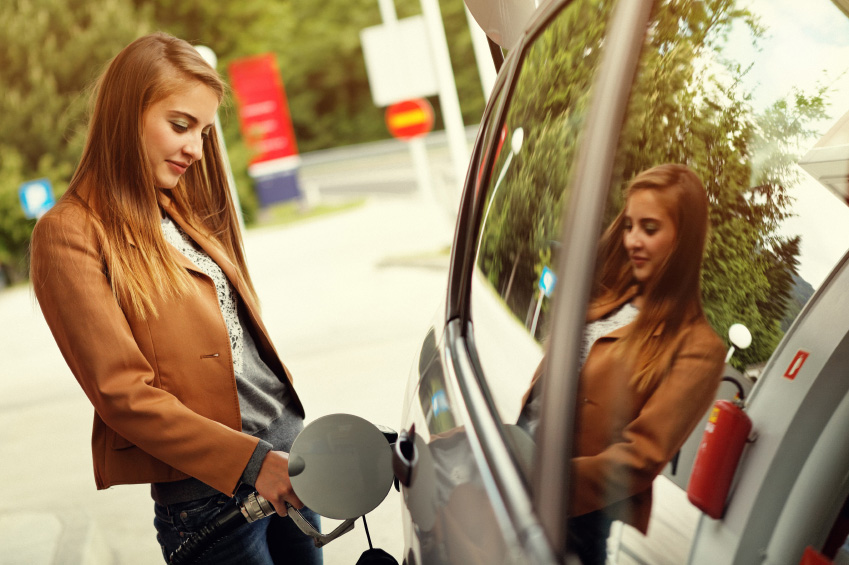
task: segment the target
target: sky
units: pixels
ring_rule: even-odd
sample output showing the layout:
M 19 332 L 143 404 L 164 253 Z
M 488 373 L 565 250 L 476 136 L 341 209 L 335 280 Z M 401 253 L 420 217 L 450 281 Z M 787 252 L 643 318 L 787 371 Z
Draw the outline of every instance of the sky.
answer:
M 815 125 L 821 136 L 849 109 L 849 19 L 828 0 L 813 2 L 793 0 L 744 0 L 741 4 L 760 16 L 761 22 L 767 29 L 758 52 L 751 46 L 750 34 L 739 25 L 729 36 L 728 49 L 739 62 L 756 62 L 746 79 L 756 108 L 763 108 L 794 87 L 810 93 L 820 82 L 831 86 L 829 119 Z M 802 277 L 817 288 L 849 247 L 849 209 L 843 201 L 801 169 L 801 182 L 790 191 L 796 199 L 793 209 L 797 216 L 786 222 L 782 231 L 788 235 L 801 234 L 802 240 L 799 272 Z M 799 150 L 802 155 L 817 141 L 818 137 Z

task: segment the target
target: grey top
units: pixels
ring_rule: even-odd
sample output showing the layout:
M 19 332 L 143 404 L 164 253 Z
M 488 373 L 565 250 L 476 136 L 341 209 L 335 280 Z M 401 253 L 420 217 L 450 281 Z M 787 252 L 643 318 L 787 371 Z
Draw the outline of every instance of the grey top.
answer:
M 221 269 L 179 226 L 166 216 L 161 222 L 165 239 L 214 281 L 223 318 L 229 334 L 242 421 L 242 431 L 261 439 L 241 478 L 241 483 L 253 485 L 265 456 L 270 450 L 289 451 L 295 438 L 303 428 L 303 419 L 290 406 L 292 399 L 287 380 L 284 375 L 277 376 L 261 358 L 235 290 Z M 196 479 L 191 478 L 175 482 L 151 484 L 151 493 L 154 500 L 164 505 L 198 499 L 218 493 L 218 491 Z

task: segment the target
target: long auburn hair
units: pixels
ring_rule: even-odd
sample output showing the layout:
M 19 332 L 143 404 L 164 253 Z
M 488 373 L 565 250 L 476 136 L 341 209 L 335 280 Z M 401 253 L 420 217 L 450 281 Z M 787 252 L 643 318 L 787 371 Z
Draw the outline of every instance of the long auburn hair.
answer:
M 637 191 L 650 190 L 656 194 L 674 223 L 676 235 L 674 248 L 657 272 L 641 289 L 645 301 L 628 335 L 618 343 L 619 353 L 634 362 L 635 372 L 629 383 L 640 391 L 656 386 L 667 374 L 674 356 L 673 343 L 678 333 L 685 324 L 704 317 L 701 299 L 701 269 L 709 222 L 707 194 L 698 176 L 687 166 L 678 164 L 663 164 L 641 172 L 629 182 L 625 192 L 626 200 Z M 591 308 L 615 302 L 637 284 L 624 243 L 625 208 L 623 209 L 602 235 L 596 278 L 597 283 L 591 301 Z
M 212 89 L 220 103 L 226 93 L 226 86 L 217 73 L 188 42 L 159 31 L 135 40 L 114 57 L 96 83 L 87 139 L 80 161 L 65 196 L 83 203 L 102 226 L 110 253 L 104 254 L 113 292 L 120 304 L 142 318 L 157 314 L 154 299 L 181 296 L 194 292 L 191 277 L 172 257 L 160 226 L 161 219 L 154 177 L 143 142 L 143 117 L 150 106 L 198 82 Z M 190 167 L 169 194 L 180 213 L 193 227 L 220 243 L 255 299 L 255 291 L 247 271 L 238 219 L 230 193 L 224 158 L 213 130 L 203 141 L 203 157 Z

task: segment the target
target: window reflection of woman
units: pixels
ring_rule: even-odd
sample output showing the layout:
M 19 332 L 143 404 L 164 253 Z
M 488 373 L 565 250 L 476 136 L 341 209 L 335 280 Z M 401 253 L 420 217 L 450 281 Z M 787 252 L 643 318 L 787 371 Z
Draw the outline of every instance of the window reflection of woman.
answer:
M 714 398 L 724 366 L 724 345 L 706 321 L 701 303 L 700 274 L 708 223 L 708 196 L 697 176 L 687 166 L 666 164 L 639 173 L 627 187 L 625 207 L 602 236 L 595 288 L 590 303 L 581 357 L 577 429 L 573 467 L 573 497 L 569 533 L 570 544 L 585 564 L 604 563 L 606 542 L 612 520 L 622 520 L 646 534 L 652 502 L 652 482 L 683 444 Z M 520 422 L 533 429 L 539 399 L 533 386 L 524 404 Z

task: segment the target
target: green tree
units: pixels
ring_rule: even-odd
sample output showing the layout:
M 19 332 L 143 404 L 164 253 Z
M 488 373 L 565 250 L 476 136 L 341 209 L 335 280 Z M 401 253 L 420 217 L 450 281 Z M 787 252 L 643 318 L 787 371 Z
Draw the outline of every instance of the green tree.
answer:
M 478 265 L 521 322 L 527 322 L 538 299 L 538 282 L 544 267 L 553 265 L 557 255 L 560 230 L 561 210 L 568 199 L 571 167 L 576 155 L 592 90 L 591 86 L 599 63 L 610 7 L 608 2 L 582 1 L 569 5 L 535 41 L 524 57 L 502 130 L 503 146 L 493 166 L 487 198 L 491 200 Z M 512 140 L 520 127 L 524 139 L 518 154 L 512 154 Z M 549 302 L 543 301 L 539 326 L 544 326 Z M 574 29 L 582 29 L 576 36 Z
M 297 24 L 292 15 L 292 3 L 288 0 L 241 0 L 237 2 L 215 2 L 192 0 L 130 0 L 138 9 L 147 11 L 158 29 L 168 32 L 193 44 L 203 44 L 213 49 L 223 65 L 235 57 L 268 52 L 285 42 Z M 219 70 L 226 67 L 220 65 Z
M 754 334 L 753 346 L 734 357 L 739 366 L 766 360 L 778 342 L 798 263 L 799 239 L 780 236 L 778 228 L 791 213 L 789 189 L 797 180 L 794 166 L 799 145 L 813 134 L 810 124 L 825 117 L 826 89 L 817 85 L 808 93 L 793 91 L 764 110 L 755 110 L 743 85 L 748 69 L 724 57 L 724 41 L 733 24 L 744 24 L 756 45 L 764 30 L 752 13 L 737 8 L 733 0 L 686 1 L 670 0 L 659 3 L 652 17 L 620 138 L 614 170 L 614 188 L 621 188 L 640 171 L 664 162 L 687 163 L 704 182 L 711 204 L 711 231 L 704 265 L 703 296 L 708 319 L 723 337 L 732 323 L 745 323 Z M 517 316 L 522 319 L 542 269 L 557 256 L 550 242 L 557 237 L 562 205 L 568 200 L 569 170 L 574 159 L 599 55 L 604 45 L 604 23 L 610 3 L 600 0 L 572 3 L 545 34 L 538 38 L 524 58 L 505 124 L 507 133 L 520 126 L 525 130 L 525 145 L 510 164 L 494 196 L 478 264 L 501 293 Z M 612 190 L 605 224 L 622 209 L 622 190 Z M 505 148 L 494 165 L 491 184 L 495 183 L 507 159 Z
M 670 0 L 661 3 L 654 15 L 620 145 L 620 156 L 615 173 L 622 186 L 639 171 L 662 162 L 684 162 L 695 170 L 704 183 L 711 202 L 711 231 L 703 271 L 703 296 L 708 319 L 722 337 L 733 323 L 744 323 L 753 333 L 752 347 L 735 355 L 734 362 L 740 367 L 767 359 L 783 334 L 780 325 L 786 309 L 798 263 L 799 239 L 782 237 L 777 233 L 781 224 L 791 213 L 792 199 L 788 191 L 797 181 L 794 166 L 800 142 L 811 137 L 810 123 L 825 116 L 825 88 L 815 87 L 810 94 L 794 91 L 762 111 L 755 110 L 743 85 L 747 69 L 723 56 L 723 41 L 735 21 L 747 26 L 756 45 L 765 30 L 751 13 L 737 8 L 735 0 L 714 0 L 698 3 Z
M 0 264 L 15 280 L 26 273 L 24 255 L 33 222 L 22 217 L 16 191 L 21 181 L 48 176 L 59 194 L 64 191 L 80 154 L 85 133 L 87 90 L 106 64 L 123 46 L 142 34 L 159 29 L 213 49 L 219 57 L 218 70 L 226 77 L 227 64 L 236 58 L 270 52 L 277 53 L 301 152 L 388 138 L 382 110 L 371 102 L 359 38 L 361 28 L 381 23 L 377 0 L 331 0 L 321 3 L 287 0 L 243 0 L 237 3 L 200 0 L 104 0 L 95 4 L 88 0 L 6 0 L 0 4 L 0 35 L 3 39 L 0 62 L 0 168 L 6 173 L 0 181 Z M 440 0 L 465 121 L 471 125 L 478 120 L 484 105 L 462 2 Z M 256 198 L 246 169 L 251 156 L 241 137 L 234 102 L 230 97 L 221 110 L 223 131 L 246 220 L 250 222 L 256 213 Z M 398 0 L 399 18 L 421 13 L 419 0 Z M 440 110 L 434 98 L 438 127 Z
M 390 138 L 384 120 L 384 108 L 375 107 L 370 93 L 360 39 L 360 30 L 382 23 L 377 0 L 329 0 L 321 3 L 300 1 L 291 3 L 291 19 L 296 23 L 288 36 L 275 49 L 278 54 L 300 150 L 309 151 Z M 451 0 L 441 0 L 440 5 L 465 124 L 475 124 L 480 118 L 484 104 L 480 82 L 462 2 Z M 397 17 L 404 18 L 422 13 L 419 0 L 400 0 L 396 4 Z M 438 100 L 435 96 L 431 101 L 435 109 L 436 129 L 443 128 Z
M 137 10 L 126 0 L 104 0 L 96 4 L 83 0 L 8 0 L 0 4 L 0 35 L 3 39 L 3 48 L 0 52 L 0 141 L 0 261 L 7 276 L 14 281 L 23 278 L 27 271 L 25 256 L 34 221 L 24 218 L 18 198 L 18 187 L 24 181 L 45 177 L 49 179 L 58 195 L 64 192 L 80 153 L 85 132 L 86 87 L 97 75 L 102 65 L 124 45 L 149 29 L 145 10 Z

